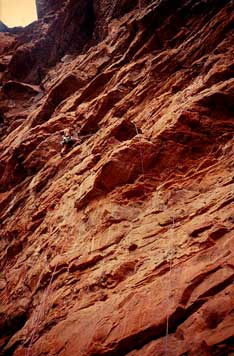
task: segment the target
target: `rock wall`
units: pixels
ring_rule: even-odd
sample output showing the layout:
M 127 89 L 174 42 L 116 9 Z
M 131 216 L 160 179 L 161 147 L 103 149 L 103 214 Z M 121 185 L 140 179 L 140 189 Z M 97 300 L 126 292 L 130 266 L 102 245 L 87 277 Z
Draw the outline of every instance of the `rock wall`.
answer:
M 41 18 L 47 15 L 48 15 L 49 12 L 52 12 L 58 10 L 62 6 L 65 1 L 65 0 L 44 0 L 36 0 L 36 5 L 38 18 Z
M 52 10 L 58 3 L 37 1 L 41 8 L 40 20 L 15 34 L 0 34 L 0 172 L 0 264 L 0 355 L 5 356 L 98 356 L 199 356 L 232 356 L 234 351 L 234 306 L 233 227 L 234 223 L 233 194 L 234 181 L 233 168 L 234 68 L 233 64 L 234 20 L 234 1 L 203 0 L 111 1 L 104 0 L 88 1 L 66 0 Z M 61 157 L 60 150 L 61 131 L 69 126 L 81 142 Z

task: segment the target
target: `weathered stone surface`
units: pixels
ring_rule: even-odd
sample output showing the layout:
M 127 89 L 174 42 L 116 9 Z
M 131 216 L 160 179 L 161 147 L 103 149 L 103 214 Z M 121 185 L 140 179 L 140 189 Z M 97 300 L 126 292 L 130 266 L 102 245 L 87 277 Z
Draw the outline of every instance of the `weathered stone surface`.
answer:
M 39 18 L 43 17 L 44 16 L 50 12 L 50 11 L 54 11 L 58 10 L 58 7 L 61 7 L 65 1 L 66 0 L 61 0 L 57 1 L 53 0 L 36 0 L 37 13 Z
M 233 193 L 234 189 L 233 156 L 234 80 L 233 76 L 234 4 L 230 0 L 152 1 L 67 0 L 63 1 L 38 1 L 40 19 L 17 34 L 0 33 L 0 134 L 1 138 L 0 149 L 0 354 L 4 356 L 92 356 L 96 355 L 115 356 L 183 356 L 231 356 L 234 351 L 234 287 L 233 228 L 234 224 Z M 60 157 L 61 130 L 71 127 L 73 136 L 79 135 L 80 143 Z

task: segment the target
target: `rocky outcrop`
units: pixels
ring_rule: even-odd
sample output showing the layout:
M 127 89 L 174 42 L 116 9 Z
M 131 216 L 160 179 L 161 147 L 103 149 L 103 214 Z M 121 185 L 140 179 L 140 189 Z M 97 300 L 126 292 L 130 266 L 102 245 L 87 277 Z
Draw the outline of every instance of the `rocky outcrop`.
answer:
M 9 29 L 8 28 L 1 20 L 0 22 L 0 32 L 8 32 Z
M 47 0 L 48 1 L 42 0 L 36 0 L 36 6 L 37 10 L 38 18 L 42 18 L 42 17 L 47 15 L 49 12 L 58 10 L 59 7 L 65 2 L 64 0 L 60 1 Z
M 199 0 L 169 1 L 75 1 L 69 0 L 58 2 L 38 2 L 40 19 L 17 34 L 2 34 L 0 38 L 0 69 L 2 74 L 0 93 L 0 224 L 1 233 L 0 250 L 0 299 L 0 353 L 4 356 L 74 355 L 137 356 L 199 356 L 231 356 L 234 351 L 234 335 L 233 196 L 233 151 L 234 81 L 233 75 L 234 1 Z M 60 157 L 61 131 L 69 126 L 80 142 Z

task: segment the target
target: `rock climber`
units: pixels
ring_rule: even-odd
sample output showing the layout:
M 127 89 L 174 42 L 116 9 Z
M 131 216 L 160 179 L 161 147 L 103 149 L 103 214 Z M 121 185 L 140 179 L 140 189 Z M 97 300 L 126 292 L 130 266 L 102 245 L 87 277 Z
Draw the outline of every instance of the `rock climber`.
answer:
M 67 128 L 63 130 L 62 135 L 61 146 L 62 146 L 60 154 L 62 156 L 67 153 L 69 149 L 73 147 L 75 145 L 80 143 L 81 142 L 79 138 L 74 137 L 71 133 L 71 130 L 68 128 Z

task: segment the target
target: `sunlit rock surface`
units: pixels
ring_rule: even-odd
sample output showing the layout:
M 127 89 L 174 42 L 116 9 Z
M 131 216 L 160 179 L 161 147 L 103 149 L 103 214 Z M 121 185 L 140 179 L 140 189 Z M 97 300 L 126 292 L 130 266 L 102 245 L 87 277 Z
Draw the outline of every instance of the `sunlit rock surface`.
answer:
M 0 33 L 0 221 L 1 225 L 0 256 L 1 265 L 0 282 L 0 355 L 5 356 L 98 356 L 186 356 L 232 356 L 234 351 L 234 304 L 233 229 L 234 220 L 233 197 L 234 180 L 233 169 L 234 70 L 233 59 L 234 31 L 234 2 L 229 0 L 135 1 L 80 1 L 69 0 L 58 2 L 39 2 L 41 19 L 16 34 Z M 61 158 L 60 153 L 61 131 L 68 126 L 82 141 Z

